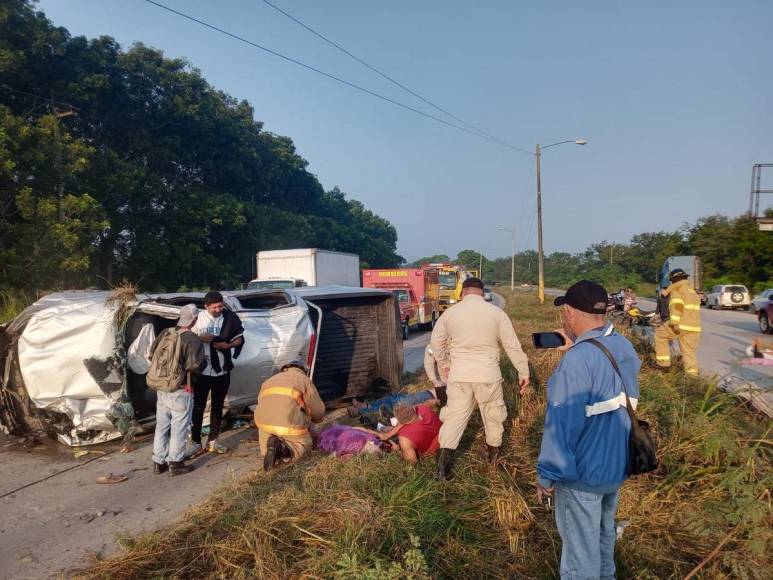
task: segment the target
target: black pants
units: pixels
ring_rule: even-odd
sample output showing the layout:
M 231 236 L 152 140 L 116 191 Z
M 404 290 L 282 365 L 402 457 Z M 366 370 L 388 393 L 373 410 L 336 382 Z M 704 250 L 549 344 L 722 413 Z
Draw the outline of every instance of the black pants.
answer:
M 223 405 L 230 385 L 230 372 L 224 375 L 218 376 L 194 375 L 193 380 L 194 402 L 192 416 L 192 439 L 194 443 L 201 443 L 201 433 L 204 413 L 208 397 L 211 391 L 210 422 L 210 429 L 208 440 L 213 441 L 220 435 Z

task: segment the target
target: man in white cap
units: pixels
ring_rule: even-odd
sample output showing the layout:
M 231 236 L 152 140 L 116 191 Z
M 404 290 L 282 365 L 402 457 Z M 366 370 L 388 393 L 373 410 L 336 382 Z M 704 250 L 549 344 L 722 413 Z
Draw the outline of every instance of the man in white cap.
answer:
M 185 465 L 184 460 L 187 439 L 190 429 L 193 398 L 190 378 L 192 373 L 199 374 L 206 365 L 203 341 L 191 330 L 197 318 L 198 310 L 194 304 L 189 304 L 180 308 L 180 316 L 176 328 L 168 328 L 160 333 L 150 348 L 151 365 L 147 377 L 148 386 L 157 391 L 156 423 L 153 452 L 154 473 L 159 474 L 169 471 L 172 476 L 184 474 L 193 470 L 193 465 Z

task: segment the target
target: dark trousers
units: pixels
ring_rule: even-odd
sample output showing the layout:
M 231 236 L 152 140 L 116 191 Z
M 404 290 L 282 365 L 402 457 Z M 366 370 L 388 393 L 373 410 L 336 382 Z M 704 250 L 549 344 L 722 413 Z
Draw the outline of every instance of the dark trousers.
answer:
M 220 435 L 223 405 L 230 385 L 230 372 L 220 376 L 193 375 L 194 402 L 193 407 L 191 436 L 194 443 L 201 443 L 201 436 L 203 417 L 208 397 L 211 391 L 210 422 L 210 429 L 208 440 L 213 441 Z

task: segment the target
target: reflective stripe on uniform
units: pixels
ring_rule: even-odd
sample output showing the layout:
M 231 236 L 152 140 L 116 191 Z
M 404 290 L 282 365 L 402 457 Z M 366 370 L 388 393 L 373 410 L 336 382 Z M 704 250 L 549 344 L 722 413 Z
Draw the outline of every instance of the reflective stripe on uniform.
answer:
M 259 394 L 259 398 L 271 395 L 281 395 L 290 397 L 296 400 L 299 405 L 303 406 L 304 404 L 303 396 L 298 390 L 287 387 L 269 387 L 261 390 Z
M 702 328 L 698 326 L 694 326 L 682 325 L 680 324 L 678 329 L 690 332 L 701 332 Z
M 656 360 L 669 361 L 670 361 L 670 355 L 658 355 L 657 357 L 656 355 Z
M 307 428 L 302 428 L 277 426 L 262 424 L 257 424 L 258 429 L 278 436 L 300 436 L 307 435 L 309 431 Z
M 690 310 L 700 310 L 700 304 L 686 304 L 685 307 L 685 309 Z
M 696 377 L 699 373 L 699 370 L 697 369 L 685 369 L 685 372 L 690 375 L 695 375 Z
M 585 405 L 585 413 L 586 417 L 589 417 L 617 410 L 620 407 L 626 407 L 626 396 L 622 391 L 618 396 L 608 400 L 595 403 L 592 405 Z M 629 398 L 632 408 L 635 410 L 637 406 L 638 400 L 637 398 Z
M 678 298 L 672 298 L 669 300 L 669 304 L 671 305 L 675 305 L 679 304 L 680 305 L 684 305 L 684 301 L 682 299 Z

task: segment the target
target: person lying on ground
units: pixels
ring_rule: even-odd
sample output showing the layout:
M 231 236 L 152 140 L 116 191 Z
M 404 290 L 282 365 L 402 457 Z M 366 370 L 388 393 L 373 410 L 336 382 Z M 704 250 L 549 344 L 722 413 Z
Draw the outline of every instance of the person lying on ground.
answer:
M 288 462 L 297 460 L 308 452 L 312 447 L 312 440 L 309 430 L 310 424 L 321 422 L 325 414 L 325 406 L 315 386 L 308 376 L 308 371 L 303 361 L 294 360 L 282 367 L 281 371 L 264 382 L 258 395 L 258 403 L 254 413 L 255 423 L 259 433 L 259 444 L 265 472 L 271 470 L 278 461 Z
M 746 350 L 746 354 L 751 358 L 766 359 L 773 359 L 773 337 L 763 337 L 765 336 L 756 338 Z
M 398 423 L 393 428 L 385 432 L 367 431 L 374 434 L 383 441 L 390 441 L 397 437 L 397 443 L 392 444 L 393 450 L 399 450 L 403 459 L 412 464 L 416 464 L 420 457 L 428 456 L 434 454 L 439 447 L 438 436 L 442 424 L 438 415 L 430 406 L 423 404 L 415 406 L 402 403 L 397 403 L 393 409 Z
M 424 404 L 428 404 L 443 405 L 446 399 L 445 394 L 445 388 L 432 387 L 429 389 L 413 393 L 395 393 L 367 403 L 356 403 L 346 409 L 350 417 L 376 415 L 383 419 L 387 420 L 394 416 L 394 407 L 399 404 L 413 405 Z
M 153 449 L 154 473 L 159 474 L 169 471 L 173 477 L 193 471 L 193 465 L 184 465 L 186 443 L 189 435 L 193 402 L 191 375 L 200 373 L 206 365 L 203 343 L 196 334 L 191 331 L 198 313 L 197 307 L 191 303 L 181 308 L 177 327 L 166 329 L 157 336 L 150 349 L 150 366 L 147 377 L 148 386 L 157 392 L 156 421 Z
M 393 416 L 392 408 L 398 403 L 403 403 L 411 405 L 417 405 L 421 403 L 443 405 L 447 402 L 446 383 L 442 378 L 430 344 L 426 346 L 424 358 L 424 369 L 433 386 L 429 389 L 415 393 L 400 393 L 387 396 L 369 403 L 355 403 L 347 409 L 349 416 L 354 417 L 361 415 L 380 415 L 384 418 Z

